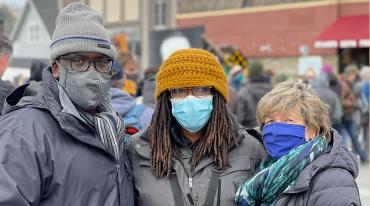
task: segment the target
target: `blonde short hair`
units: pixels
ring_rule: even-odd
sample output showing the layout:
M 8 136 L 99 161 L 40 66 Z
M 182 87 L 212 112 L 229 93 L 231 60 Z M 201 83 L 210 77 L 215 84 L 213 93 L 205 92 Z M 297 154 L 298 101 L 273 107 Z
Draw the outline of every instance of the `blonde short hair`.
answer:
M 295 108 L 299 110 L 305 122 L 306 126 L 323 135 L 328 138 L 330 137 L 330 122 L 328 110 L 328 106 L 320 100 L 319 96 L 306 84 L 297 81 L 291 80 L 289 81 L 283 82 L 276 85 L 273 90 L 264 95 L 261 99 L 257 106 L 256 116 L 261 129 L 263 128 L 265 119 L 270 116 L 277 112 L 285 112 Z

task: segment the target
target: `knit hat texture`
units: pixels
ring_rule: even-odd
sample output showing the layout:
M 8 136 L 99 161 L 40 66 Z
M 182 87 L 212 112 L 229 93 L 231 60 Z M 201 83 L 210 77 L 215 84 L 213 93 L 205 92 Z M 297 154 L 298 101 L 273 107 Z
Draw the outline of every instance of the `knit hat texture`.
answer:
M 228 101 L 228 88 L 227 79 L 221 64 L 217 60 L 215 56 L 209 52 L 201 49 L 190 48 L 188 49 L 182 49 L 175 52 L 165 61 L 161 65 L 156 78 L 156 87 L 155 96 L 158 98 L 162 92 L 168 89 L 189 87 L 206 86 L 212 86 L 223 96 L 226 102 Z
M 111 42 L 110 36 L 102 24 L 102 18 L 97 12 L 91 9 L 85 4 L 81 2 L 73 2 L 61 10 L 56 19 L 56 27 L 52 37 L 52 42 L 50 46 L 51 50 L 50 59 L 54 60 L 58 57 L 69 53 L 78 52 L 94 52 L 102 54 L 114 59 L 116 58 L 116 51 L 115 47 Z

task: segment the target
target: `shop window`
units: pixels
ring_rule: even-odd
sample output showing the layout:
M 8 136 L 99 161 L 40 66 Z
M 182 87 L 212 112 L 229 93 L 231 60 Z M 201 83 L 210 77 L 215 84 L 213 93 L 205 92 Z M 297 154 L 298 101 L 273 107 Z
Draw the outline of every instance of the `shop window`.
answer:
M 166 17 L 165 13 L 166 11 L 166 7 L 165 0 L 155 0 L 155 29 L 164 29 L 166 26 Z
M 106 11 L 105 9 L 106 15 L 105 14 L 106 19 L 107 24 L 108 23 L 112 23 L 121 21 L 122 13 L 121 14 L 122 10 L 121 0 L 109 0 L 104 2 L 106 2 Z

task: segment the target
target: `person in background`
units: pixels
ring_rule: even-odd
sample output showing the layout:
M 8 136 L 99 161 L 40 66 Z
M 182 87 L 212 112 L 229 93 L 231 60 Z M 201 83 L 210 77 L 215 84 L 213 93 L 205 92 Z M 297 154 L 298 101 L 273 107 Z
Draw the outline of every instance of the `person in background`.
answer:
M 362 162 L 367 162 L 368 158 L 365 151 L 361 147 L 359 142 L 358 135 L 359 134 L 356 122 L 354 118 L 354 114 L 358 107 L 358 101 L 354 89 L 354 85 L 356 80 L 358 76 L 358 67 L 354 64 L 346 66 L 345 70 L 340 80 L 341 84 L 342 94 L 341 98 L 342 102 L 343 111 L 342 128 L 340 132 L 343 136 L 346 136 L 350 138 L 353 147 L 356 153 L 359 155 Z
M 229 73 L 228 81 L 230 86 L 236 91 L 238 91 L 246 84 L 246 80 L 244 75 L 243 72 L 243 68 L 238 64 L 232 64 L 231 69 Z
M 263 141 L 268 154 L 263 160 L 259 168 L 259 172 L 239 187 L 234 197 L 235 203 L 243 206 L 274 205 L 278 206 L 293 205 L 307 206 L 316 205 L 361 205 L 358 188 L 355 179 L 358 174 L 358 165 L 356 156 L 346 147 L 341 144 L 340 137 L 336 131 L 330 129 L 329 113 L 326 106 L 308 85 L 295 81 L 287 81 L 277 85 L 259 101 L 257 108 L 257 119 L 262 132 Z
M 137 66 L 136 62 L 133 56 L 130 52 L 123 52 L 119 53 L 117 61 L 125 68 L 125 72 L 126 78 L 125 83 L 123 86 L 123 90 L 125 91 L 134 97 L 136 97 L 138 92 L 138 85 L 140 81 L 140 77 Z
M 123 67 L 116 61 L 113 62 L 112 71 L 111 87 L 109 90 L 109 95 L 110 93 L 113 108 L 123 119 L 125 126 L 126 130 L 126 134 L 132 135 L 148 127 L 151 121 L 152 116 L 154 111 L 153 109 L 142 104 L 137 104 L 134 97 L 129 94 L 121 89 L 125 81 L 125 76 Z
M 360 121 L 359 120 L 360 128 L 359 126 L 360 136 L 361 136 L 364 143 L 364 147 L 366 154 L 369 154 L 369 88 L 370 70 L 368 66 L 363 66 L 359 72 L 360 80 L 355 84 L 355 88 L 358 101 Z
M 229 100 L 226 105 L 229 111 L 233 113 L 235 115 L 236 115 L 237 109 L 237 92 L 235 88 L 230 85 L 228 87 L 229 96 Z
M 48 66 L 47 64 L 40 60 L 34 59 L 31 61 L 30 72 L 30 76 L 29 81 L 42 81 L 42 75 L 43 69 L 47 68 Z
M 141 82 L 142 87 L 141 92 L 141 94 L 143 98 L 143 104 L 150 107 L 154 109 L 156 104 L 155 98 L 154 96 L 156 84 L 156 80 L 155 79 L 156 75 L 158 72 L 158 68 L 156 67 L 149 67 L 145 70 L 144 74 L 144 78 Z
M 288 81 L 289 80 L 289 76 L 283 72 L 280 72 L 278 73 L 272 77 L 272 78 L 271 82 L 273 87 L 282 82 Z
M 103 26 L 101 16 L 82 2 L 73 2 L 61 10 L 56 19 L 56 25 L 52 37 L 50 48 L 50 67 L 44 70 L 42 81 L 24 85 L 18 88 L 7 97 L 3 115 L 0 120 L 0 205 L 15 205 L 19 206 L 40 205 L 47 205 L 60 206 L 64 205 L 115 206 L 134 205 L 134 196 L 131 167 L 127 157 L 122 154 L 124 130 L 123 123 L 112 107 L 108 92 L 110 83 L 112 62 L 116 55 L 116 49 L 110 41 L 110 37 L 107 31 Z
M 236 184 L 240 184 L 253 175 L 257 166 L 265 152 L 260 142 L 254 138 L 242 127 L 231 113 L 227 112 L 226 103 L 228 99 L 228 88 L 226 76 L 221 65 L 210 52 L 200 49 L 189 48 L 176 51 L 162 63 L 156 78 L 156 93 L 157 103 L 151 124 L 147 130 L 134 136 L 129 146 L 128 155 L 132 161 L 135 185 L 138 196 L 138 206 L 187 205 L 232 205 Z
M 340 102 L 340 97 L 333 91 L 329 88 L 329 81 L 327 76 L 325 73 L 321 73 L 313 79 L 309 81 L 309 84 L 312 88 L 318 95 L 323 102 L 328 105 L 329 114 L 332 127 L 338 131 L 341 127 L 343 114 L 341 100 Z M 345 140 L 341 143 L 345 144 Z
M 236 114 L 240 122 L 244 127 L 251 128 L 258 126 L 257 121 L 255 115 L 256 108 L 259 101 L 262 97 L 264 95 L 272 89 L 271 84 L 265 81 L 264 73 L 264 69 L 262 63 L 258 61 L 252 61 L 249 66 L 249 80 L 244 87 L 243 86 L 237 95 L 237 105 Z
M 327 75 L 329 82 L 329 88 L 333 91 L 339 96 L 337 97 L 341 97 L 341 84 L 338 78 L 337 77 L 334 73 L 332 66 L 330 64 L 326 64 L 322 67 L 321 71 L 322 73 Z
M 12 54 L 13 49 L 12 45 L 10 41 L 7 36 L 1 35 L 0 36 L 0 116 L 1 114 L 3 109 L 3 105 L 6 97 L 16 88 L 8 82 L 1 79 L 7 68 Z

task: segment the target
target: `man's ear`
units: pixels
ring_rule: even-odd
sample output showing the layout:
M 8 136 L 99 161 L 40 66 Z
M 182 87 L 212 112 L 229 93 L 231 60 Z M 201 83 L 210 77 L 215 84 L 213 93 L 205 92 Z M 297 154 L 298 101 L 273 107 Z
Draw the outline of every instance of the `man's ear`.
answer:
M 58 63 L 54 61 L 54 63 L 53 61 L 51 65 L 52 73 L 52 74 L 54 78 L 59 78 L 60 74 L 60 68 L 58 64 L 56 64 Z

